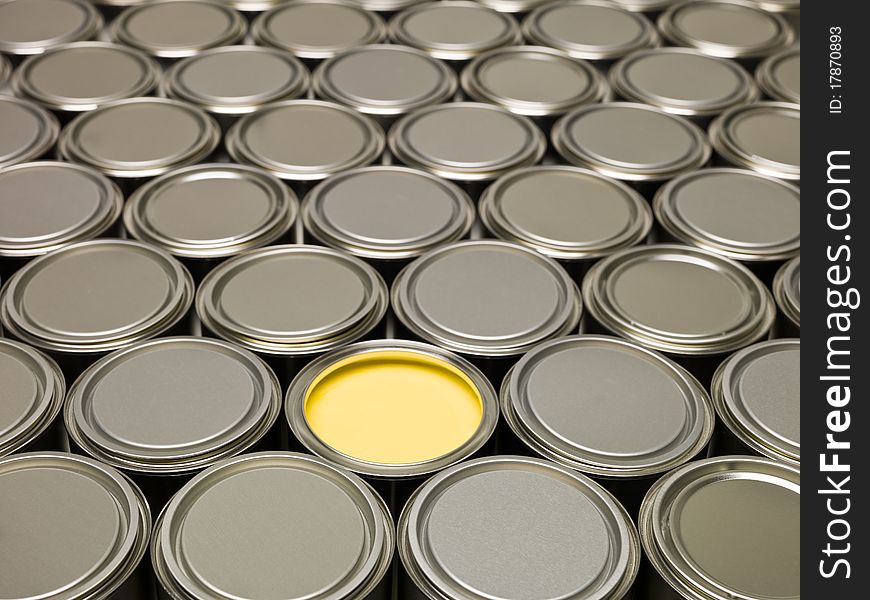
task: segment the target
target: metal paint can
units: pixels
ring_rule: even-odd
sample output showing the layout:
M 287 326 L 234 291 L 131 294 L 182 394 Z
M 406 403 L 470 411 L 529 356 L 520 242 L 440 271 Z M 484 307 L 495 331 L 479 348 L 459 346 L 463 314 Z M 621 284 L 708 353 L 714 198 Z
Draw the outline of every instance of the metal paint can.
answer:
M 800 255 L 781 267 L 774 278 L 772 287 L 778 310 L 778 315 L 774 330 L 774 337 L 800 337 Z
M 791 27 L 796 37 L 796 41 L 799 45 L 800 39 L 800 0 L 750 0 L 760 8 L 768 12 L 780 15 Z
M 0 95 L 0 130 L 4 131 L 0 139 L 0 168 L 38 159 L 48 154 L 55 145 L 60 128 L 56 117 L 34 103 L 9 96 Z
M 776 101 L 789 102 L 800 105 L 800 48 L 793 48 L 771 56 L 760 63 L 755 72 L 757 83 L 766 96 Z
M 103 19 L 89 0 L 4 0 L 0 5 L 0 54 L 6 54 L 16 61 L 23 57 L 42 53 L 56 46 L 67 43 L 91 39 L 96 36 L 103 26 Z M 46 14 L 51 14 L 51 19 L 45 19 Z

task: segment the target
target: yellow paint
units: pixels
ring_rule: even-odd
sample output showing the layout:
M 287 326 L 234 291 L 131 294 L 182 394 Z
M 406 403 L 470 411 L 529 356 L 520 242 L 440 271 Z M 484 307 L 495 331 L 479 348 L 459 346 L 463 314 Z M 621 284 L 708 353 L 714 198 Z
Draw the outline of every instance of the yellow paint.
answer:
M 480 394 L 473 382 L 460 370 L 446 362 L 417 352 L 385 350 L 362 354 L 337 362 L 322 373 L 312 382 L 306 393 L 304 413 L 312 431 L 325 443 L 339 452 L 356 459 L 379 464 L 412 464 L 440 457 L 456 449 L 474 434 L 482 420 L 482 402 Z

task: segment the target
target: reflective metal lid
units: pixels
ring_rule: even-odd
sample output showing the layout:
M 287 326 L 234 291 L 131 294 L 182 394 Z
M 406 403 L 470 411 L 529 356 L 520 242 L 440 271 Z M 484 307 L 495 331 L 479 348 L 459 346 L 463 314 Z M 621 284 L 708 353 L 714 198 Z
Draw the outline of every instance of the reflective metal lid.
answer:
M 150 551 L 158 581 L 174 597 L 195 600 L 234 600 L 240 598 L 270 598 L 280 600 L 364 600 L 389 571 L 395 546 L 393 526 L 388 510 L 376 493 L 361 478 L 314 456 L 284 452 L 262 452 L 226 460 L 196 476 L 173 497 L 156 522 Z
M 749 0 L 761 8 L 769 12 L 781 13 L 794 11 L 799 13 L 800 9 L 800 0 Z
M 289 180 L 308 181 L 323 179 L 334 173 L 369 164 L 380 156 L 384 148 L 384 131 L 371 119 L 351 109 L 334 103 L 315 100 L 293 100 L 272 104 L 239 120 L 226 134 L 225 143 L 230 156 L 237 161 L 265 168 L 280 178 Z
M 394 42 L 418 48 L 438 59 L 456 61 L 468 60 L 481 53 L 495 48 L 519 43 L 522 39 L 519 26 L 514 18 L 508 14 L 495 11 L 478 3 L 465 0 L 443 0 L 421 3 L 406 9 L 391 19 L 389 26 L 390 37 Z
M 551 135 L 553 145 L 562 157 L 570 163 L 589 168 L 606 176 L 628 181 L 661 181 L 701 167 L 709 160 L 711 150 L 703 131 L 693 123 L 650 106 L 625 102 L 613 102 L 582 107 L 565 115 L 554 126 Z
M 746 59 L 764 57 L 787 47 L 794 41 L 794 34 L 783 18 L 776 14 L 768 12 L 745 0 L 689 0 L 673 6 L 659 17 L 658 26 L 662 35 L 675 45 L 692 47 L 712 56 Z
M 672 180 L 659 189 L 654 200 L 654 208 L 657 220 L 668 233 L 681 241 L 738 261 L 781 261 L 797 255 L 800 250 L 800 189 L 784 181 L 742 169 L 712 168 L 688 173 Z
M 646 555 L 659 574 L 683 597 L 701 600 L 719 600 L 727 598 L 773 598 L 797 600 L 800 596 L 800 468 L 765 459 L 743 456 L 725 456 L 693 462 L 662 477 L 647 494 L 641 507 L 639 522 L 640 535 Z
M 25 60 L 15 72 L 11 85 L 18 95 L 33 100 L 52 110 L 76 112 L 89 111 L 116 100 L 147 95 L 156 87 L 160 74 L 160 67 L 155 61 L 139 51 L 125 46 L 104 42 L 76 42 L 58 46 Z
M 399 556 L 410 577 L 428 597 L 456 600 L 557 598 L 571 600 L 625 597 L 637 573 L 641 553 L 637 533 L 625 510 L 603 487 L 573 470 L 539 459 L 516 456 L 495 456 L 468 461 L 443 471 L 426 482 L 405 506 L 398 524 Z
M 276 47 L 289 51 L 299 58 L 315 60 L 330 58 L 338 53 L 353 47 L 377 43 L 383 40 L 386 34 L 386 27 L 382 18 L 376 14 L 365 10 L 349 0 L 290 0 L 256 18 L 251 27 L 251 33 L 257 44 Z
M 236 10 L 245 13 L 257 13 L 266 11 L 280 4 L 287 0 L 218 0 Z M 121 0 L 127 2 L 140 2 L 148 0 Z
M 537 6 L 547 1 L 545 0 L 478 0 L 481 4 L 498 11 L 508 13 L 525 13 L 531 10 Z
M 19 454 L 0 459 L 0 525 L 4 540 L 0 548 L 0 562 L 5 566 L 0 581 L 0 597 L 57 600 L 109 597 L 135 570 L 147 549 L 151 523 L 148 507 L 140 492 L 129 480 L 114 469 L 91 459 L 66 453 L 42 452 Z
M 323 352 L 360 338 L 374 328 L 384 316 L 388 304 L 386 284 L 373 268 L 360 260 L 337 250 L 317 246 L 285 245 L 253 250 L 224 262 L 209 273 L 198 288 L 195 308 L 204 325 L 222 337 L 258 352 L 279 355 L 304 355 Z
M 369 11 L 386 12 L 390 13 L 402 10 L 406 8 L 414 5 L 420 2 L 420 0 L 349 0 L 352 2 Z
M 782 313 L 799 328 L 800 326 L 800 255 L 781 267 L 774 278 L 773 287 L 773 292 L 776 299 L 776 303 Z
M 206 49 L 240 42 L 247 31 L 246 21 L 227 5 L 216 0 L 159 0 L 129 8 L 121 13 L 111 24 L 110 35 L 115 41 L 141 50 L 155 57 L 170 59 L 193 56 Z
M 54 146 L 60 128 L 56 118 L 45 110 L 31 102 L 7 96 L 0 95 L 0 130 L 4 133 L 0 138 L 0 168 L 36 159 L 47 153 Z
M 542 341 L 563 335 L 576 329 L 583 309 L 578 289 L 563 268 L 552 260 L 524 246 L 495 240 L 476 240 L 456 243 L 433 250 L 410 264 L 397 277 L 392 288 L 392 307 L 400 321 L 415 335 L 453 351 L 478 356 L 511 356 L 521 354 Z
M 365 114 L 381 116 L 398 116 L 420 107 L 447 101 L 452 98 L 457 88 L 457 79 L 453 71 L 442 62 L 417 49 L 390 44 L 380 44 L 359 47 L 347 50 L 323 62 L 314 73 L 312 81 L 313 91 L 318 97 L 348 106 Z
M 760 173 L 783 179 L 800 181 L 800 105 L 778 102 L 759 102 L 752 104 L 735 107 L 720 115 L 709 127 L 710 140 L 717 153 L 726 160 L 738 166 L 748 168 Z
M 223 341 L 198 337 L 170 337 L 142 342 L 103 358 L 83 373 L 72 386 L 66 401 L 64 418 L 68 431 L 77 444 L 95 458 L 119 468 L 146 473 L 180 473 L 201 469 L 223 458 L 240 453 L 258 441 L 275 422 L 280 412 L 281 390 L 276 377 L 265 363 L 254 354 Z
M 50 161 L 36 161 L 0 169 L 0 256 L 26 257 L 44 254 L 71 243 L 99 236 L 115 223 L 122 211 L 123 197 L 117 186 L 104 176 L 89 168 L 69 163 Z
M 462 72 L 462 87 L 466 94 L 475 100 L 492 103 L 501 106 L 514 113 L 529 116 L 555 116 L 582 105 L 599 102 L 609 94 L 609 86 L 599 71 L 588 63 L 575 60 L 562 51 L 536 46 L 516 46 L 492 50 L 474 59 Z
M 583 280 L 583 296 L 590 314 L 609 330 L 649 348 L 678 355 L 716 355 L 742 348 L 764 337 L 768 332 L 775 316 L 773 300 L 769 291 L 750 271 L 740 264 L 708 252 L 687 246 L 662 244 L 636 247 L 621 251 L 594 264 Z
M 361 168 L 338 174 L 319 184 L 304 199 L 301 215 L 306 230 L 322 243 L 364 258 L 389 260 L 413 258 L 437 246 L 458 240 L 468 234 L 475 217 L 475 208 L 468 195 L 454 184 L 425 172 L 397 166 Z
M 730 60 L 710 56 L 690 48 L 660 48 L 636 52 L 614 65 L 609 74 L 611 86 L 618 95 L 629 100 L 652 105 L 672 114 L 690 117 L 706 117 L 713 116 L 733 106 L 757 100 L 759 92 L 751 76 L 738 64 Z
M 546 138 L 530 120 L 499 107 L 483 103 L 457 102 L 422 108 L 400 119 L 389 131 L 389 144 L 391 152 L 401 161 L 410 166 L 421 168 L 448 179 L 463 181 L 481 181 L 493 179 L 513 168 L 535 164 L 540 160 L 546 150 Z
M 776 100 L 800 104 L 800 48 L 793 48 L 771 56 L 759 65 L 755 73 L 758 84 L 766 95 Z
M 642 15 L 629 12 L 606 0 L 557 0 L 535 9 L 523 22 L 523 33 L 530 42 L 559 49 L 578 59 L 597 60 L 614 60 L 639 49 L 659 45 L 659 36 L 652 22 Z
M 194 104 L 213 114 L 241 115 L 253 112 L 269 102 L 291 99 L 304 95 L 308 88 L 308 70 L 299 60 L 283 50 L 246 45 L 242 46 L 225 46 L 206 50 L 175 64 L 167 70 L 161 83 L 161 91 L 167 96 Z
M 99 13 L 88 0 L 0 0 L 0 52 L 15 55 L 26 55 L 39 54 L 60 44 L 93 38 L 102 27 L 103 20 Z
M 657 13 L 680 1 L 681 0 L 611 0 L 612 2 L 625 9 L 634 12 Z
M 0 456 L 9 455 L 25 446 L 51 426 L 62 405 L 65 392 L 64 378 L 59 368 L 51 358 L 22 343 L 0 338 L 0 379 L 3 383 L 0 393 Z
M 520 243 L 558 260 L 586 260 L 600 257 L 642 242 L 649 232 L 653 221 L 648 202 L 636 192 L 620 182 L 606 178 L 592 171 L 571 166 L 539 166 L 514 170 L 502 176 L 483 192 L 479 205 L 480 218 L 487 229 L 499 238 Z
M 93 167 L 107 175 L 119 178 L 138 178 L 158 176 L 172 169 L 198 162 L 208 157 L 220 142 L 219 128 L 214 120 L 199 108 L 175 100 L 148 97 L 117 101 L 79 116 L 64 128 L 58 146 L 58 152 L 61 158 Z
M 0 321 L 14 336 L 40 348 L 70 353 L 93 353 L 114 350 L 157 335 L 173 326 L 184 316 L 192 301 L 193 283 L 187 270 L 166 252 L 155 247 L 131 240 L 99 239 L 74 244 L 35 259 L 20 269 L 5 284 L 0 295 Z

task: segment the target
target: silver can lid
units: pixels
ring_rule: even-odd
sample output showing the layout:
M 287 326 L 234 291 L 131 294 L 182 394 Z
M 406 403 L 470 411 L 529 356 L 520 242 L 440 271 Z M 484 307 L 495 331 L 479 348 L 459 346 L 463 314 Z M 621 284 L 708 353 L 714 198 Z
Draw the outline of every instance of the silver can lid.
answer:
M 201 161 L 212 153 L 220 141 L 220 131 L 216 122 L 206 113 L 197 107 L 177 101 L 163 98 L 135 98 L 115 102 L 79 116 L 64 128 L 58 146 L 60 158 L 90 166 L 109 176 L 119 178 L 141 178 L 158 176 L 172 169 Z
M 734 354 L 721 365 L 714 376 L 711 388 L 714 405 L 720 418 L 731 431 L 750 448 L 763 455 L 799 466 L 800 462 L 800 339 L 776 339 L 755 344 Z
M 683 242 L 735 260 L 747 262 L 780 261 L 796 256 L 800 250 L 800 190 L 789 183 L 748 170 L 721 168 L 711 168 L 688 173 L 672 180 L 659 189 L 653 203 L 657 220 L 668 233 Z
M 537 8 L 528 15 L 523 23 L 523 33 L 530 42 L 559 49 L 578 59 L 595 60 L 616 60 L 636 50 L 659 45 L 660 39 L 654 24 L 642 15 L 629 12 L 607 0 L 557 0 Z
M 662 181 L 704 166 L 710 158 L 711 150 L 703 131 L 693 123 L 654 107 L 636 103 L 615 102 L 582 107 L 565 115 L 555 125 L 551 133 L 552 143 L 561 156 L 570 163 L 589 168 L 606 176 L 627 181 Z
M 614 337 L 581 335 L 564 337 L 541 344 L 526 354 L 503 381 L 501 391 L 501 407 L 508 423 L 519 438 L 543 456 L 563 465 L 588 474 L 610 477 L 644 477 L 664 472 L 691 460 L 705 448 L 713 431 L 715 416 L 711 402 L 703 388 L 688 372 L 663 356 L 631 342 Z
M 323 62 L 314 73 L 312 81 L 313 91 L 318 97 L 345 105 L 372 116 L 395 117 L 424 106 L 445 102 L 452 98 L 457 88 L 457 79 L 453 71 L 443 63 L 418 49 L 390 44 L 376 44 L 349 49 Z
M 389 571 L 396 544 L 390 514 L 376 493 L 360 478 L 321 459 L 308 455 L 284 452 L 262 452 L 225 460 L 195 477 L 174 496 L 156 522 L 150 552 L 159 583 L 173 596 L 201 600 L 228 600 L 240 598 L 270 598 L 284 600 L 362 600 L 370 594 Z
M 403 10 L 420 2 L 420 0 L 349 0 L 364 9 L 370 11 L 391 13 Z
M 580 106 L 599 102 L 609 96 L 609 87 L 605 78 L 589 63 L 579 61 L 558 50 L 537 46 L 515 46 L 492 50 L 476 58 L 463 70 L 461 79 L 464 92 L 473 99 L 498 105 L 514 113 L 532 117 L 556 116 Z
M 539 459 L 515 456 L 494 456 L 465 462 L 439 473 L 419 488 L 403 510 L 398 525 L 398 553 L 410 577 L 428 597 L 455 600 L 557 598 L 567 600 L 583 600 L 597 598 L 623 599 L 636 577 L 640 558 L 638 536 L 630 517 L 612 496 L 599 485 L 576 471 Z
M 390 37 L 394 42 L 421 49 L 437 59 L 459 61 L 468 60 L 485 51 L 518 43 L 523 39 L 517 20 L 508 14 L 495 11 L 478 3 L 465 0 L 441 0 L 421 3 L 406 9 L 391 19 L 389 26 Z
M 410 166 L 421 168 L 447 179 L 462 181 L 485 181 L 495 178 L 511 169 L 534 164 L 540 160 L 546 150 L 546 139 L 539 129 L 528 119 L 493 105 L 468 102 L 458 102 L 422 108 L 402 118 L 389 131 L 389 144 L 391 152 L 401 161 Z
M 663 36 L 675 45 L 692 47 L 712 56 L 727 58 L 747 59 L 764 57 L 786 48 L 794 41 L 794 34 L 784 19 L 777 14 L 771 13 L 746 0 L 693 0 L 679 3 L 669 9 L 658 18 L 658 27 Z
M 366 259 L 399 260 L 414 258 L 435 247 L 461 239 L 468 233 L 475 218 L 475 208 L 467 194 L 454 184 L 425 172 L 397 166 L 379 166 L 357 169 L 334 175 L 311 190 L 304 200 L 301 215 L 306 230 L 322 243 Z
M 296 98 L 302 96 L 307 92 L 309 79 L 307 68 L 295 57 L 282 50 L 245 45 L 241 46 L 225 46 L 209 49 L 176 63 L 167 70 L 161 83 L 161 90 L 164 95 L 196 105 L 213 114 L 240 115 L 251 113 L 271 102 Z
M 610 331 L 652 349 L 677 355 L 715 355 L 733 351 L 746 346 L 766 336 L 774 320 L 775 308 L 770 292 L 746 267 L 723 257 L 687 246 L 662 244 L 631 248 L 612 255 L 595 264 L 583 280 L 583 296 L 590 314 Z
M 280 412 L 281 390 L 276 377 L 265 363 L 253 354 L 226 342 L 207 338 L 171 337 L 142 342 L 104 357 L 83 373 L 71 387 L 65 406 L 65 423 L 71 436 L 89 455 L 115 467 L 141 473 L 179 474 L 202 469 L 224 458 L 240 453 L 258 441 L 275 422 Z
M 20 56 L 39 54 L 58 45 L 93 38 L 102 27 L 103 19 L 89 0 L 2 0 L 0 4 L 0 52 Z
M 97 237 L 102 234 L 117 221 L 123 207 L 123 197 L 117 186 L 107 178 L 92 169 L 69 163 L 50 161 L 36 161 L 0 169 L 0 256 L 23 258 L 45 254 L 71 243 Z
M 800 12 L 800 0 L 749 0 L 764 10 L 770 12 L 779 13 Z
M 165 59 L 173 59 L 193 56 L 205 49 L 238 43 L 242 40 L 247 30 L 246 21 L 235 11 L 227 5 L 216 0 L 158 0 L 126 9 L 111 23 L 110 34 L 113 40 L 138 49 L 152 56 Z
M 710 56 L 690 48 L 661 48 L 635 52 L 618 63 L 609 71 L 610 84 L 616 94 L 629 100 L 652 105 L 672 114 L 690 117 L 707 117 L 714 116 L 731 107 L 757 100 L 759 95 L 758 89 L 749 73 L 738 64 L 730 60 Z
M 324 352 L 360 338 L 372 330 L 383 318 L 389 302 L 386 284 L 374 269 L 363 261 L 339 251 L 318 246 L 286 245 L 252 250 L 222 263 L 208 274 L 197 291 L 196 310 L 203 324 L 221 337 L 257 352 L 275 355 L 307 355 Z
M 656 13 L 664 10 L 682 0 L 609 0 L 625 9 L 633 12 L 652 13 Z
M 799 468 L 770 460 L 745 456 L 725 456 L 693 462 L 662 477 L 647 494 L 641 507 L 639 522 L 640 536 L 647 557 L 664 580 L 683 597 L 707 600 L 726 598 L 774 598 L 797 600 L 800 596 L 800 476 Z
M 257 44 L 275 47 L 288 51 L 300 58 L 314 60 L 326 59 L 353 47 L 378 43 L 386 36 L 386 26 L 382 18 L 376 14 L 365 10 L 349 0 L 291 0 L 257 17 L 252 24 L 251 33 Z
M 0 299 L 0 321 L 14 336 L 42 349 L 68 353 L 95 353 L 115 350 L 162 333 L 180 321 L 192 303 L 193 283 L 188 271 L 166 252 L 152 246 L 129 240 L 99 239 L 74 244 L 35 259 L 23 267 L 4 285 Z
M 721 115 L 709 126 L 710 141 L 717 153 L 732 164 L 751 169 L 760 173 L 787 180 L 800 181 L 800 105 L 778 102 L 759 102 L 732 108 Z
M 653 221 L 648 202 L 635 191 L 621 183 L 589 170 L 568 166 L 539 166 L 518 169 L 505 174 L 488 187 L 481 196 L 479 207 L 480 218 L 487 229 L 499 238 L 519 243 L 557 260 L 587 260 L 602 257 L 621 249 L 641 243 L 649 233 Z
M 270 10 L 286 1 L 287 0 L 219 0 L 234 9 L 243 13 L 258 13 Z M 148 0 L 121 0 L 128 2 L 140 2 Z
M 147 550 L 151 523 L 149 509 L 139 490 L 125 477 L 113 468 L 91 459 L 66 453 L 42 452 L 14 455 L 0 460 L 0 526 L 5 541 L 0 548 L 0 559 L 5 568 L 0 584 L 0 596 L 7 598 L 42 598 L 53 600 L 109 597 L 134 572 Z
M 22 343 L 0 338 L 0 378 L 3 382 L 2 402 L 0 402 L 0 456 L 5 456 L 20 450 L 51 426 L 62 405 L 65 394 L 65 382 L 59 367 L 52 359 L 40 352 Z
M 776 303 L 780 310 L 791 322 L 800 328 L 800 255 L 782 266 L 776 274 L 773 284 L 773 291 Z
M 61 45 L 25 60 L 15 72 L 11 85 L 18 95 L 36 102 L 51 110 L 75 112 L 89 111 L 117 100 L 149 94 L 157 85 L 161 71 L 159 65 L 151 58 L 140 51 L 113 43 L 87 41 Z
M 392 307 L 400 321 L 415 335 L 453 351 L 469 355 L 494 357 L 520 355 L 542 341 L 564 335 L 576 329 L 583 310 L 579 291 L 564 269 L 554 261 L 524 246 L 495 240 L 476 240 L 456 243 L 433 250 L 405 267 L 396 279 L 392 288 Z
M 758 84 L 764 93 L 775 100 L 800 104 L 800 48 L 793 48 L 774 55 L 762 62 L 756 70 L 756 77 Z
M 238 162 L 246 163 L 266 169 L 282 179 L 300 181 L 312 181 L 324 179 L 332 174 L 352 168 L 366 165 L 376 160 L 384 150 L 384 133 L 380 126 L 370 118 L 351 109 L 334 103 L 315 100 L 292 100 L 272 104 L 239 120 L 226 134 L 225 143 L 230 156 Z
M 479 0 L 480 3 L 485 6 L 501 12 L 510 13 L 525 13 L 546 2 L 548 0 Z
M 36 159 L 47 153 L 55 145 L 60 128 L 56 117 L 39 106 L 26 100 L 0 95 L 0 130 L 3 134 L 0 138 L 0 168 Z

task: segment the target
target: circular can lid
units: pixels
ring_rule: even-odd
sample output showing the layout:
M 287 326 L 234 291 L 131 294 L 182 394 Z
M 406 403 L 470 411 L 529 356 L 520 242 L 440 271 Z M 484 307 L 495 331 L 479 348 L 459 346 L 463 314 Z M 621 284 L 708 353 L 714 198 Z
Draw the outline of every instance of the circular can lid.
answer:
M 717 355 L 743 348 L 767 335 L 775 317 L 774 305 L 769 291 L 746 267 L 723 257 L 689 246 L 661 244 L 631 248 L 612 255 L 595 264 L 583 280 L 583 296 L 590 314 L 609 330 L 651 349 L 678 355 Z
M 388 303 L 388 291 L 383 279 L 371 266 L 356 258 L 334 249 L 303 245 L 283 245 L 249 251 L 220 264 L 207 275 L 197 291 L 196 310 L 204 325 L 222 337 L 259 353 L 278 355 L 307 355 L 324 352 L 360 338 L 372 330 L 383 319 Z
M 711 154 L 710 146 L 703 131 L 693 123 L 654 107 L 636 103 L 614 102 L 584 106 L 565 115 L 554 126 L 551 135 L 553 145 L 562 157 L 570 163 L 589 168 L 606 176 L 627 181 L 662 181 L 699 168 L 707 163 Z
M 287 0 L 218 0 L 234 9 L 243 13 L 258 13 L 270 10 L 286 1 Z M 141 2 L 149 0 L 120 0 L 127 2 Z
M 405 267 L 397 277 L 392 288 L 392 306 L 399 320 L 417 336 L 455 352 L 478 356 L 513 356 L 521 354 L 542 341 L 563 335 L 576 329 L 583 310 L 581 299 L 576 285 L 558 263 L 524 246 L 495 240 L 475 240 L 455 243 L 431 251 Z
M 539 7 L 530 13 L 523 22 L 523 33 L 530 42 L 559 49 L 578 59 L 595 60 L 615 60 L 639 49 L 657 46 L 661 40 L 653 23 L 642 15 L 629 12 L 607 0 L 557 0 Z
M 416 4 L 421 0 L 349 0 L 364 9 L 369 11 L 390 13 L 400 11 Z
M 800 0 L 749 0 L 767 12 L 782 13 L 786 13 L 795 12 L 799 13 L 800 9 Z
M 247 30 L 246 21 L 235 11 L 225 4 L 214 0 L 159 0 L 127 8 L 111 23 L 110 34 L 113 40 L 138 49 L 152 56 L 167 59 L 173 59 L 193 56 L 206 49 L 238 43 L 243 39 Z
M 426 107 L 415 111 L 399 120 L 389 131 L 389 149 L 398 159 L 410 166 L 421 168 L 447 179 L 462 181 L 483 181 L 493 179 L 511 169 L 538 163 L 546 149 L 546 139 L 539 129 L 528 119 L 496 106 L 482 103 L 458 102 Z
M 495 11 L 478 3 L 465 0 L 442 0 L 421 3 L 406 9 L 392 18 L 389 24 L 389 36 L 394 42 L 421 49 L 437 59 L 459 61 L 468 60 L 485 51 L 518 43 L 523 39 L 517 20 L 508 14 Z
M 745 59 L 764 57 L 788 47 L 794 40 L 794 34 L 781 16 L 763 10 L 751 2 L 744 0 L 690 0 L 674 5 L 659 17 L 658 26 L 662 35 L 675 45 L 692 47 L 712 56 Z
M 435 247 L 461 239 L 469 232 L 475 217 L 475 208 L 467 194 L 454 184 L 425 172 L 397 166 L 378 166 L 357 169 L 334 175 L 311 190 L 305 198 L 301 215 L 306 230 L 322 243 L 367 259 L 400 260 L 414 258 Z
M 462 87 L 466 94 L 478 101 L 496 104 L 514 113 L 532 117 L 555 116 L 580 106 L 599 102 L 609 95 L 609 87 L 605 78 L 590 64 L 576 60 L 561 51 L 537 46 L 513 46 L 490 51 L 475 58 L 462 72 Z
M 609 0 L 626 10 L 634 12 L 655 13 L 662 11 L 682 0 Z
M 664 580 L 682 596 L 707 600 L 727 598 L 775 598 L 797 600 L 800 596 L 800 473 L 798 467 L 763 458 L 744 456 L 723 456 L 690 463 L 662 477 L 647 494 L 640 509 L 639 526 L 641 540 L 647 557 Z
M 548 0 L 478 0 L 481 4 L 500 12 L 509 13 L 525 13 L 546 2 Z
M 0 130 L 3 134 L 0 138 L 0 168 L 36 159 L 47 153 L 55 145 L 60 128 L 56 117 L 39 106 L 26 100 L 0 95 Z
M 246 45 L 234 46 L 223 46 L 202 51 L 175 64 L 167 70 L 161 83 L 161 90 L 166 96 L 194 104 L 213 114 L 240 115 L 254 112 L 268 103 L 302 96 L 307 92 L 309 80 L 308 69 L 296 58 L 283 50 Z
M 709 135 L 713 147 L 720 156 L 732 163 L 767 175 L 793 181 L 800 181 L 800 105 L 778 102 L 759 102 L 732 108 L 720 115 L 709 127 Z
M 109 176 L 119 178 L 141 178 L 158 176 L 172 169 L 201 161 L 212 153 L 220 141 L 220 131 L 216 122 L 206 113 L 197 107 L 177 101 L 163 98 L 144 97 L 117 101 L 81 115 L 69 123 L 62 132 L 58 147 L 60 158 L 90 166 Z
M 20 56 L 39 54 L 58 45 L 93 38 L 102 27 L 104 21 L 98 12 L 88 0 L 0 0 L 0 52 Z M 45 15 L 52 15 L 49 20 Z
M 639 51 L 623 59 L 610 70 L 609 76 L 611 85 L 616 94 L 629 100 L 652 105 L 672 114 L 690 117 L 711 117 L 731 107 L 758 100 L 759 92 L 751 76 L 737 63 L 729 60 L 710 56 L 690 48 L 659 48 Z
M 94 353 L 115 350 L 166 331 L 184 316 L 192 302 L 193 282 L 186 269 L 166 252 L 155 247 L 130 240 L 100 239 L 76 243 L 35 259 L 23 267 L 4 285 L 0 299 L 0 319 L 3 325 L 19 339 L 43 349 L 67 353 Z
M 800 462 L 800 340 L 785 338 L 757 343 L 734 354 L 721 365 L 714 376 L 711 388 L 714 403 L 719 417 L 734 434 L 749 447 L 763 455 L 799 466 Z
M 485 227 L 497 237 L 527 246 L 557 260 L 587 260 L 602 257 L 620 249 L 640 243 L 647 237 L 653 221 L 648 202 L 636 192 L 622 183 L 605 177 L 593 171 L 569 166 L 538 166 L 514 170 L 502 176 L 485 190 L 479 202 L 479 215 Z
M 494 456 L 467 461 L 438 473 L 417 490 L 402 512 L 398 526 L 398 554 L 411 579 L 429 596 L 454 600 L 555 598 L 573 600 L 623 597 L 631 586 L 639 569 L 640 551 L 637 533 L 631 519 L 615 499 L 597 483 L 575 471 L 544 460 L 517 456 Z
M 125 204 L 124 221 L 127 232 L 137 239 L 162 247 L 176 256 L 188 258 L 211 258 L 231 256 L 248 249 L 266 245 L 285 235 L 295 221 L 298 204 L 294 193 L 276 177 L 257 168 L 240 165 L 214 163 L 195 165 L 172 171 L 138 188 Z
M 151 555 L 159 583 L 174 596 L 202 600 L 233 600 L 239 598 L 272 598 L 284 600 L 322 600 L 342 598 L 366 598 L 389 572 L 396 543 L 390 513 L 375 492 L 361 478 L 314 456 L 285 452 L 264 452 L 244 455 L 221 462 L 193 478 L 172 499 L 157 520 L 151 546 Z
M 315 100 L 292 100 L 271 104 L 241 119 L 231 127 L 225 138 L 228 153 L 234 160 L 267 169 L 281 179 L 301 181 L 321 180 L 334 173 L 369 164 L 380 156 L 384 148 L 384 132 L 374 120 L 351 109 L 334 103 Z
M 781 267 L 776 273 L 773 284 L 773 291 L 776 303 L 780 310 L 791 322 L 800 328 L 800 256 L 792 259 Z
M 672 180 L 660 188 L 655 197 L 653 205 L 657 220 L 668 233 L 683 242 L 735 260 L 748 262 L 785 260 L 798 254 L 800 250 L 800 190 L 795 186 L 778 179 L 747 170 L 724 168 L 711 168 L 688 173 Z
M 631 342 L 614 337 L 581 335 L 564 337 L 541 344 L 526 354 L 502 381 L 501 406 L 510 427 L 523 442 L 546 458 L 588 474 L 610 477 L 644 477 L 664 472 L 691 460 L 705 448 L 712 434 L 715 416 L 710 400 L 703 388 L 688 372 L 663 356 Z
M 0 169 L 0 256 L 29 257 L 48 253 L 68 244 L 100 236 L 117 221 L 123 206 L 123 195 L 112 181 L 88 167 L 57 161 L 36 161 Z
M 119 588 L 138 566 L 148 547 L 151 519 L 147 503 L 139 490 L 117 470 L 89 458 L 66 453 L 41 452 L 19 454 L 0 459 L 0 528 L 3 532 L 4 542 L 0 549 L 4 575 L 0 582 L 0 596 L 7 598 L 43 598 L 47 600 L 106 597 Z
M 104 357 L 83 373 L 71 387 L 65 406 L 65 422 L 72 438 L 90 455 L 117 468 L 143 473 L 177 474 L 198 470 L 243 451 L 258 441 L 275 422 L 280 412 L 281 396 L 280 385 L 269 367 L 254 354 L 223 341 L 196 337 L 169 337 L 142 342 Z
M 417 49 L 390 44 L 376 44 L 349 49 L 323 62 L 314 73 L 312 81 L 313 91 L 318 97 L 336 102 L 373 116 L 398 116 L 420 107 L 447 101 L 453 96 L 457 88 L 457 79 L 453 71 L 440 61 Z
M 140 51 L 113 43 L 87 41 L 60 45 L 25 60 L 15 72 L 11 85 L 18 95 L 35 101 L 52 110 L 75 112 L 90 111 L 114 101 L 149 94 L 156 86 L 161 72 L 158 63 Z
M 0 405 L 0 456 L 9 455 L 26 446 L 51 426 L 60 411 L 65 394 L 65 382 L 59 367 L 52 359 L 40 352 L 22 343 L 0 338 L 0 378 L 3 382 L 3 401 Z
M 756 70 L 756 78 L 759 86 L 766 95 L 776 100 L 800 104 L 800 48 L 793 48 L 774 55 L 762 62 Z
M 376 14 L 365 10 L 349 0 L 291 0 L 257 17 L 252 23 L 251 33 L 257 44 L 275 47 L 288 51 L 300 58 L 314 60 L 326 59 L 352 47 L 379 43 L 386 36 L 386 26 L 382 18 Z

